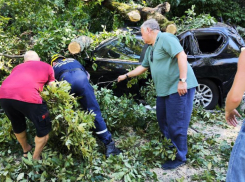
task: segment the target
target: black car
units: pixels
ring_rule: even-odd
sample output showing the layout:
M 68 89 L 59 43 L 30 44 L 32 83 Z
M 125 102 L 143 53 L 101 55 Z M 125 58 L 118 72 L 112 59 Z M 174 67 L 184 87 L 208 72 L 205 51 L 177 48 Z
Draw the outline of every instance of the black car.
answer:
M 187 31 L 182 33 L 177 36 L 187 55 L 189 64 L 191 65 L 198 80 L 199 85 L 196 89 L 194 101 L 196 105 L 201 105 L 208 109 L 213 109 L 217 104 L 222 105 L 226 96 L 232 85 L 236 71 L 238 58 L 242 47 L 245 47 L 244 41 L 234 28 L 222 23 L 218 23 L 210 28 L 203 28 Z M 125 44 L 124 42 L 120 42 L 118 38 L 112 38 L 100 44 L 93 53 L 96 58 L 96 63 L 98 66 L 96 71 L 93 70 L 90 63 L 86 67 L 91 75 L 91 81 L 95 84 L 107 82 L 99 86 L 106 86 L 108 82 L 106 81 L 114 81 L 120 74 L 125 74 L 128 70 L 140 65 L 147 47 L 143 41 L 140 32 L 135 33 L 137 40 L 135 44 Z M 128 92 L 137 93 L 142 85 L 144 85 L 145 80 L 140 80 L 138 84 L 128 90 L 126 86 L 126 81 L 118 83 L 115 92 L 118 96 Z

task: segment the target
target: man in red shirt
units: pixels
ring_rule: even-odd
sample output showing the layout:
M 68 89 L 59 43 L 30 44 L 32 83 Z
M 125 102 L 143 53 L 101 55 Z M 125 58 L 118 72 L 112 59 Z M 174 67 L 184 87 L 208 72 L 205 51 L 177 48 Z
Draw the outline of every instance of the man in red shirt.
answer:
M 28 152 L 32 149 L 31 145 L 27 143 L 26 130 L 26 122 L 25 117 L 26 117 L 33 122 L 36 129 L 35 146 L 35 150 L 33 154 L 33 160 L 40 160 L 40 155 L 49 138 L 49 133 L 51 130 L 51 121 L 49 116 L 49 112 L 45 101 L 41 99 L 40 92 L 42 91 L 45 84 L 51 84 L 55 80 L 53 68 L 49 64 L 42 62 L 36 52 L 32 51 L 27 51 L 24 56 L 24 63 L 20 64 L 13 69 L 11 73 L 3 82 L 0 88 L 0 104 L 4 111 L 7 116 L 10 120 L 16 137 L 23 149 L 24 157 L 26 157 Z

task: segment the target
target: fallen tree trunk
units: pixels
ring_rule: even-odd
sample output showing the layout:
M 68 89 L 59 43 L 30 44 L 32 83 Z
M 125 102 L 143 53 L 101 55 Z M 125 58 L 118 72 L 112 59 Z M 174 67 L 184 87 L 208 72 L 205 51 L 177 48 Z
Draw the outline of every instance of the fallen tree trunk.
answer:
M 129 20 L 135 22 L 140 21 L 141 17 L 139 9 L 141 8 L 140 4 L 133 8 L 133 7 L 129 5 L 124 3 L 120 3 L 112 0 L 104 0 L 102 4 L 105 7 L 111 11 L 115 11 L 121 15 L 124 19 Z
M 85 49 L 89 47 L 92 42 L 92 39 L 86 36 L 81 36 L 72 40 L 68 47 L 69 52 L 72 54 L 76 54 L 81 52 Z
M 121 15 L 124 19 L 129 20 L 133 22 L 137 22 L 141 20 L 147 20 L 152 18 L 157 20 L 160 26 L 162 32 L 163 31 L 164 31 L 175 34 L 177 32 L 177 28 L 173 21 L 169 21 L 163 14 L 169 12 L 170 10 L 170 4 L 167 2 L 160 4 L 154 8 L 148 7 L 143 7 L 139 5 L 136 5 L 133 7 L 129 5 L 124 3 L 120 3 L 113 0 L 104 0 L 102 4 L 103 4 L 103 6 L 112 11 L 115 11 Z

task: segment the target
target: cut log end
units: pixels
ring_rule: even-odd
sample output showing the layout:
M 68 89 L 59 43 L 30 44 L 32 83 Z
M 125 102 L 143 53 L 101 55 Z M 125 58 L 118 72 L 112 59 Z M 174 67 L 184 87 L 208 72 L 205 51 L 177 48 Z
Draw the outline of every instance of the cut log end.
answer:
M 177 30 L 177 29 L 176 25 L 172 24 L 171 24 L 167 26 L 166 31 L 166 32 L 174 34 L 176 34 Z
M 167 1 L 165 7 L 166 5 L 165 13 L 166 11 L 166 13 L 170 11 L 170 5 Z
M 80 44 L 76 42 L 71 42 L 68 47 L 68 49 L 71 54 L 75 54 L 80 53 L 81 49 Z
M 70 53 L 75 54 L 82 52 L 84 49 L 88 48 L 93 41 L 92 40 L 92 39 L 86 36 L 81 36 L 72 40 L 68 47 L 68 51 L 69 49 Z
M 132 11 L 128 13 L 127 14 L 130 20 L 130 21 L 135 22 L 141 21 L 139 20 L 141 19 L 140 12 L 136 10 L 134 11 Z

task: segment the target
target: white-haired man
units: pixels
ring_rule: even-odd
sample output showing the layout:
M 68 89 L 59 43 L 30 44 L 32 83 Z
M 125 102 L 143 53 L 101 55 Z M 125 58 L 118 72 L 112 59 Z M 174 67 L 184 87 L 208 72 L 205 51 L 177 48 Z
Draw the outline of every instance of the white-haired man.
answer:
M 132 71 L 118 77 L 119 82 L 126 79 L 128 77 L 133 77 L 141 74 L 150 68 L 157 94 L 157 99 L 156 106 L 158 123 L 161 131 L 164 136 L 172 141 L 173 145 L 177 148 L 177 153 L 175 161 L 168 160 L 162 166 L 163 169 L 173 169 L 185 163 L 187 151 L 187 132 L 192 111 L 195 88 L 198 84 L 193 71 L 187 61 L 187 57 L 177 37 L 173 34 L 160 32 L 160 28 L 158 22 L 154 19 L 149 19 L 142 24 L 141 29 L 142 37 L 145 43 L 149 45 L 146 51 L 142 64 Z
M 33 51 L 27 51 L 24 56 L 24 63 L 20 64 L 13 69 L 11 73 L 3 82 L 0 88 L 0 104 L 8 118 L 10 119 L 15 135 L 17 139 L 21 145 L 23 150 L 23 156 L 26 157 L 28 152 L 31 151 L 32 147 L 27 141 L 26 132 L 26 122 L 25 117 L 26 117 L 33 122 L 36 129 L 35 145 L 35 149 L 33 155 L 33 160 L 39 160 L 41 157 L 41 153 L 48 140 L 51 129 L 51 123 L 47 106 L 45 101 L 40 97 L 40 92 L 45 84 L 51 84 L 55 80 L 54 76 L 54 72 L 51 66 L 46 63 L 41 61 L 37 53 Z

